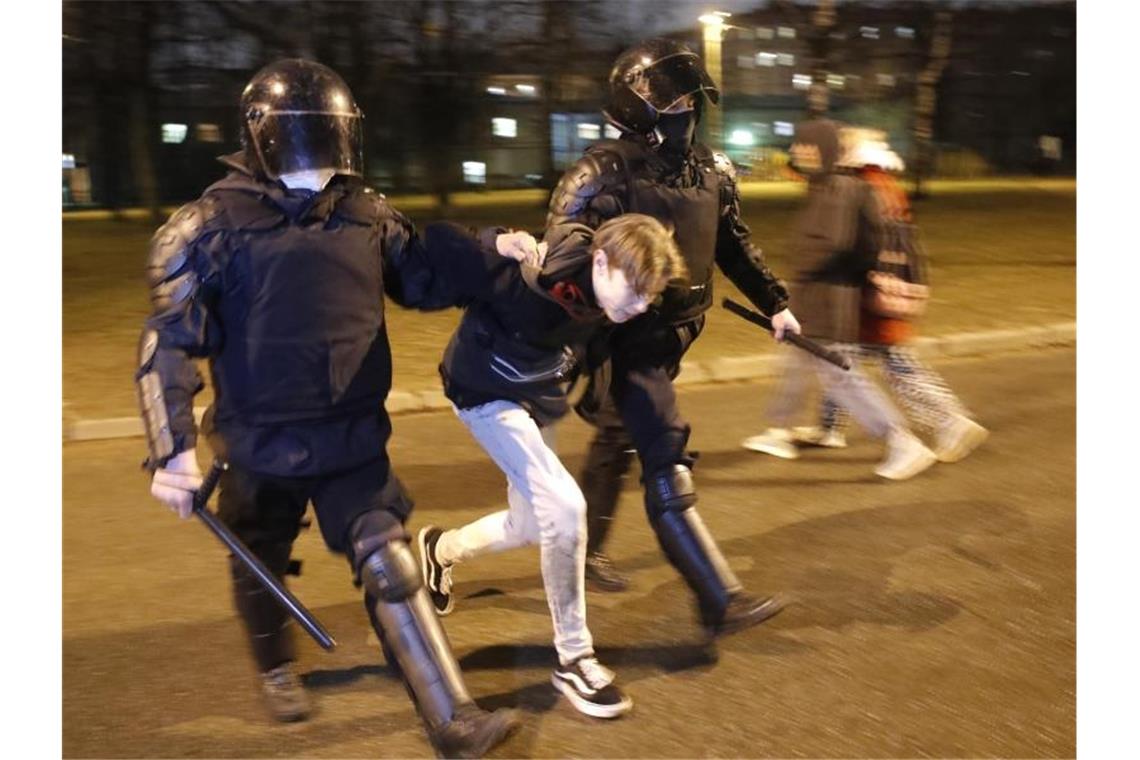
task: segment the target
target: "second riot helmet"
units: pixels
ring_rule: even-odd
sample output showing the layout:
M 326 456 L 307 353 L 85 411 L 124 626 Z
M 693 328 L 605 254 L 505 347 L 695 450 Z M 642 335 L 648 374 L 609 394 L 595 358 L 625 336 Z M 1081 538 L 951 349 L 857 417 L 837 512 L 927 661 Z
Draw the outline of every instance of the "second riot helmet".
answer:
M 305 171 L 332 170 L 338 174 L 363 176 L 363 115 L 344 80 L 328 66 L 304 59 L 282 59 L 266 66 L 255 74 L 243 91 L 241 99 L 242 125 L 242 143 L 250 167 L 259 169 L 270 179 Z
M 719 100 L 719 89 L 707 72 L 700 57 L 683 43 L 672 39 L 656 38 L 643 41 L 623 52 L 617 59 L 610 73 L 608 98 L 603 113 L 613 125 L 626 132 L 648 134 L 657 127 L 662 113 L 668 112 L 683 102 L 686 96 L 693 95 L 699 103 L 701 93 L 716 105 Z

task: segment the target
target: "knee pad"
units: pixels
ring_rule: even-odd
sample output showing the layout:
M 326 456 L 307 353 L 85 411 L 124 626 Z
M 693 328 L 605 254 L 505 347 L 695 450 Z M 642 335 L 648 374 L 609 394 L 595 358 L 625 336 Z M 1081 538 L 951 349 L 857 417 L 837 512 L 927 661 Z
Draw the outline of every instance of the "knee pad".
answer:
M 360 585 L 364 566 L 371 555 L 392 541 L 408 541 L 408 535 L 398 517 L 385 510 L 371 510 L 360 515 L 353 520 L 348 530 L 346 553 L 353 570 L 355 584 Z
M 423 585 L 419 564 L 408 544 L 402 537 L 389 541 L 370 553 L 364 560 L 360 573 L 361 580 L 370 597 L 387 602 L 398 602 L 403 601 L 414 595 Z
M 671 467 L 653 473 L 645 478 L 645 499 L 646 509 L 651 521 L 665 512 L 680 512 L 692 506 L 697 502 L 697 498 L 690 468 L 683 464 L 676 464 Z

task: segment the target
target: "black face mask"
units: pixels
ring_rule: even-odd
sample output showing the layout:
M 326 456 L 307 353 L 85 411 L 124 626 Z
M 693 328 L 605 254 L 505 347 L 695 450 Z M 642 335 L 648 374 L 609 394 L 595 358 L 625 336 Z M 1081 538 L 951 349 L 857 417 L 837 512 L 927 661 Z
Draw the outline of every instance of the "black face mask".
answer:
M 661 114 L 655 132 L 658 136 L 661 148 L 665 152 L 682 155 L 691 147 L 694 138 L 697 120 L 695 109 L 681 113 L 673 114 Z

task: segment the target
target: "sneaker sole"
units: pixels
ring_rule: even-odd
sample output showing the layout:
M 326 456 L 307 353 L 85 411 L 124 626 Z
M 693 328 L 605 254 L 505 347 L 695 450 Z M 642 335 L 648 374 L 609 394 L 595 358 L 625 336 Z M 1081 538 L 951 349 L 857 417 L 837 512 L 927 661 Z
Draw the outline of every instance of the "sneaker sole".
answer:
M 442 617 L 451 614 L 454 609 L 454 595 L 448 595 L 448 602 L 442 610 L 435 604 L 434 597 L 437 592 L 432 591 L 431 576 L 430 572 L 432 568 L 431 564 L 428 560 L 428 553 L 426 543 L 426 537 L 428 528 L 422 528 L 417 535 L 417 544 L 420 555 L 421 570 L 425 585 L 428 587 L 429 594 L 432 598 L 433 606 L 436 610 L 438 616 Z
M 896 481 L 901 481 L 909 479 L 918 475 L 931 467 L 939 461 L 936 455 L 930 452 L 928 456 L 923 456 L 908 468 L 898 472 L 882 472 L 880 467 L 875 469 L 874 474 L 885 479 Z
M 613 705 L 599 705 L 582 698 L 572 686 L 561 679 L 556 674 L 551 677 L 552 685 L 567 698 L 573 707 L 584 714 L 601 719 L 612 719 L 630 711 L 632 707 L 632 699 L 626 695 L 620 703 Z
M 798 446 L 827 448 L 831 449 L 846 448 L 847 443 L 845 438 L 829 438 L 825 436 L 815 436 L 804 432 L 796 433 L 797 429 L 793 429 L 793 443 Z
M 746 440 L 741 444 L 743 448 L 754 452 L 763 453 L 779 458 L 789 460 L 799 459 L 799 452 L 793 448 L 791 451 L 786 450 L 764 444 L 753 444 Z
M 980 427 L 970 429 L 955 446 L 942 451 L 934 451 L 939 461 L 945 463 L 952 463 L 960 461 L 969 455 L 989 437 L 989 432 L 986 428 Z

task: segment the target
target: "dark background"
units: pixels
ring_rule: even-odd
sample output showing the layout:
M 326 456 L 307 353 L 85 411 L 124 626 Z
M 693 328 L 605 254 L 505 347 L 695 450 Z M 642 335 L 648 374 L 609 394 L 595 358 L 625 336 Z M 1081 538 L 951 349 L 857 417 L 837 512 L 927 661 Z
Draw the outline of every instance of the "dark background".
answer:
M 344 75 L 366 115 L 366 159 L 369 181 L 385 192 L 432 192 L 444 206 L 453 190 L 551 186 L 564 166 L 606 133 L 599 110 L 609 66 L 621 49 L 655 33 L 684 39 L 704 55 L 701 26 L 692 3 L 623 3 L 616 0 L 428 0 L 265 2 L 74 2 L 62 3 L 64 207 L 151 207 L 191 199 L 222 172 L 214 157 L 239 147 L 238 100 L 246 80 L 263 65 L 285 55 L 316 58 Z M 714 137 L 746 173 L 765 179 L 781 178 L 780 152 L 790 143 L 789 127 L 807 112 L 805 75 L 822 84 L 830 116 L 885 130 L 914 173 L 949 177 L 1076 172 L 1076 10 L 1073 2 L 826 2 L 802 3 L 774 0 L 728 18 L 722 44 L 723 142 Z M 493 118 L 510 121 L 496 135 Z

